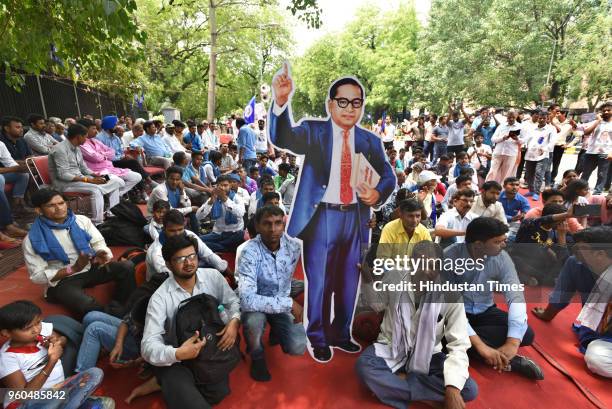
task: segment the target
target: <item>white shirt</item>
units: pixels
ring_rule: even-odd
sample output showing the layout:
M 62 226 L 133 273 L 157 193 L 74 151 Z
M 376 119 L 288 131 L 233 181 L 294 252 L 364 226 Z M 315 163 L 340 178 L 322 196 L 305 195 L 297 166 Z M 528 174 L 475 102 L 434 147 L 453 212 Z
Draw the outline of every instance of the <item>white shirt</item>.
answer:
M 447 146 L 451 146 L 464 145 L 464 132 L 465 122 L 459 118 L 456 122 L 452 120 L 448 120 L 449 133 Z
M 437 126 L 434 124 L 432 125 L 429 121 L 425 123 L 425 136 L 424 140 L 429 142 L 431 141 L 431 137 L 433 133 L 433 129 Z
M 167 135 L 162 138 L 162 139 L 164 143 L 168 146 L 173 153 L 180 152 L 180 151 L 185 152 L 186 150 L 185 148 L 180 142 L 174 135 Z
M 550 125 L 546 125 L 541 128 L 539 126 L 534 129 L 522 134 L 521 135 L 522 142 L 528 147 L 525 155 L 525 160 L 532 161 L 539 161 L 548 158 L 550 153 L 554 148 L 556 137 L 556 131 L 554 127 Z
M 50 281 L 56 275 L 57 271 L 67 266 L 61 261 L 57 260 L 47 261 L 35 252 L 30 241 L 29 236 L 26 236 L 23 245 L 25 262 L 30 278 L 33 283 L 45 286 L 45 293 L 48 286 L 54 287 L 62 280 Z M 111 259 L 113 256 L 112 251 L 108 248 L 102 235 L 88 217 L 83 215 L 76 215 L 76 223 L 87 233 L 91 236 L 90 245 L 95 252 L 104 251 Z M 68 229 L 51 229 L 54 235 L 65 252 L 69 260 L 71 266 L 78 260 L 79 253 L 74 245 L 69 233 Z M 89 262 L 81 271 L 73 271 L 73 276 L 90 270 Z
M 147 282 L 155 273 L 167 273 L 171 275 L 171 273 L 167 267 L 162 255 L 162 244 L 157 237 L 147 250 L 146 259 L 146 268 L 147 266 L 146 278 Z M 226 261 L 211 251 L 201 239 L 194 233 L 186 229 L 185 232 L 188 236 L 197 240 L 198 246 L 198 258 L 204 261 L 215 269 L 222 272 L 226 270 L 228 265 Z
M 126 131 L 123 135 L 121 139 L 122 141 L 122 146 L 125 148 L 129 148 L 130 141 L 131 142 L 132 142 L 134 138 L 133 131 Z
M 566 140 L 568 135 L 569 135 L 572 130 L 572 127 L 568 120 L 567 120 L 562 123 L 559 123 L 558 127 L 559 125 L 560 130 L 557 134 L 555 145 L 560 146 L 566 144 Z
M 488 161 L 487 157 L 483 156 L 479 156 L 478 154 L 487 154 L 492 155 L 492 148 L 488 145 L 483 143 L 480 147 L 474 146 L 470 147 L 467 151 L 468 155 L 472 155 L 472 153 L 476 152 L 471 158 L 471 163 L 475 170 L 479 170 L 481 166 L 487 167 Z
M 155 187 L 152 192 L 147 203 L 147 209 L 149 214 L 153 214 L 153 205 L 156 201 L 160 200 L 169 202 L 168 197 L 168 192 L 166 183 L 161 183 Z M 184 215 L 189 214 L 192 210 L 191 202 L 184 189 L 180 198 L 180 203 L 181 207 L 176 209 Z
M 6 341 L 0 349 L 0 379 L 18 371 L 22 372 L 26 382 L 30 381 L 44 369 L 48 359 L 48 349 L 43 346 L 37 342 L 38 351 L 29 353 L 27 352 L 19 352 L 17 347 L 15 352 L 8 351 L 10 347 L 10 341 Z M 61 359 L 56 362 L 56 363 L 43 385 L 41 389 L 49 389 L 58 384 L 64 381 L 64 374 Z M 47 337 L 51 335 L 53 330 L 53 324 L 42 322 L 41 335 Z M 13 400 L 9 399 L 7 393 L 4 400 L 4 408 Z
M 245 213 L 245 206 L 238 194 L 235 195 L 233 200 L 228 197 L 226 201 L 222 205 L 222 214 L 218 219 L 214 220 L 213 233 L 231 232 L 236 232 L 244 230 L 244 224 L 243 217 Z M 210 204 L 210 200 L 206 200 L 202 206 L 198 210 L 196 214 L 197 219 L 201 220 L 211 213 L 213 205 Z M 229 225 L 225 223 L 225 218 L 226 212 L 232 213 L 237 219 L 237 223 Z
M 18 166 L 17 162 L 13 159 L 8 149 L 4 143 L 0 141 L 0 163 L 5 167 L 11 167 Z
M 208 163 L 203 165 L 203 168 L 208 182 L 212 183 L 216 183 L 216 177 L 214 174 L 214 170 L 212 164 Z M 205 183 L 207 182 L 203 181 L 201 182 Z
M 333 138 L 332 156 L 330 174 L 326 190 L 321 200 L 323 202 L 335 204 L 342 204 L 340 197 L 341 175 L 342 149 L 343 142 L 342 129 L 338 126 L 332 120 Z M 351 163 L 352 165 L 355 154 L 355 128 L 350 128 L 348 141 L 350 149 Z M 356 194 L 355 189 L 352 189 L 352 198 L 350 203 L 356 203 Z
M 515 121 L 513 125 L 509 125 L 506 123 L 499 125 L 495 131 L 492 137 L 492 141 L 495 145 L 494 153 L 495 155 L 518 156 L 518 146 L 519 142 L 511 138 L 504 140 L 502 139 L 509 134 L 510 131 L 521 131 L 521 124 Z
M 211 131 L 210 129 L 206 129 L 206 130 L 201 136 L 203 145 L 207 148 L 210 149 L 217 149 L 220 145 L 218 136 Z
M 226 309 L 229 319 L 240 318 L 239 301 L 237 296 L 232 290 L 223 276 L 215 270 L 201 268 L 196 271 L 196 282 L 191 294 L 181 288 L 172 275 L 164 281 L 151 297 L 148 305 L 141 347 L 141 353 L 145 361 L 155 366 L 169 366 L 177 362 L 176 351 L 178 344 L 176 337 L 175 317 L 180 303 L 190 297 L 204 293 L 214 296 Z
M 385 142 L 393 142 L 395 138 L 396 127 L 392 124 L 385 124 L 385 128 L 384 133 L 382 137 L 382 141 Z
M 586 144 L 586 154 L 610 154 L 612 151 L 612 121 L 606 122 L 601 122 L 598 126 L 592 133 L 590 138 Z
M 436 226 L 440 226 L 444 227 L 448 229 L 461 231 L 465 232 L 469 223 L 478 216 L 470 211 L 467 212 L 465 216 L 461 217 L 456 208 L 452 208 L 441 215 L 436 224 Z M 455 238 L 457 243 L 465 243 L 465 236 L 456 236 Z
M 238 187 L 236 194 L 240 197 L 245 208 L 246 209 L 250 201 L 250 195 L 247 190 L 239 186 Z
M 483 200 L 482 195 L 478 195 L 475 201 L 470 210 L 470 212 L 478 216 L 476 217 L 492 217 L 497 219 L 501 221 L 507 225 L 508 223 L 506 219 L 505 212 L 503 206 L 501 202 L 497 201 L 487 207 L 486 208 Z
M 267 141 L 266 129 L 262 130 L 256 129 L 255 132 L 257 138 L 255 146 L 256 152 L 267 152 L 268 148 Z

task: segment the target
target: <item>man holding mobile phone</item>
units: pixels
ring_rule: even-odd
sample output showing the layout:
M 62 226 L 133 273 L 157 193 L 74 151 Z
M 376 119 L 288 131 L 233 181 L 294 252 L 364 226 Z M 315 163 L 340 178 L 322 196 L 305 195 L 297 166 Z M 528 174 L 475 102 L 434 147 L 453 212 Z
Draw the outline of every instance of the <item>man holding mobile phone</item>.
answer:
M 521 143 L 519 137 L 521 126 L 516 120 L 517 114 L 516 110 L 512 109 L 507 112 L 507 122 L 499 125 L 492 137 L 492 141 L 495 145 L 492 159 L 491 168 L 487 176 L 486 181 L 494 180 L 501 184 L 507 177 L 515 174 L 517 166 L 517 158 L 519 155 Z

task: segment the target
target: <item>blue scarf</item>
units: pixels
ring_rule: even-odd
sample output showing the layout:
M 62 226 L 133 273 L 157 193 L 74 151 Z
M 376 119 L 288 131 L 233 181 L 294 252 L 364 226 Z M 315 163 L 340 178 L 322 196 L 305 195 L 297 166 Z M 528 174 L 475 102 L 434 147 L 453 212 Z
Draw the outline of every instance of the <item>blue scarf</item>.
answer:
M 219 219 L 223 213 L 223 204 L 220 199 L 217 199 L 212 207 L 211 214 L 211 219 L 215 220 Z M 225 224 L 230 225 L 238 223 L 238 218 L 231 212 L 226 210 L 225 215 Z M 230 200 L 234 200 L 235 192 L 230 190 L 228 195 Z
M 454 176 L 455 178 L 459 176 L 461 171 L 462 170 L 471 168 L 471 166 L 469 163 L 463 166 L 460 164 L 458 162 L 454 169 Z
M 69 258 L 52 231 L 53 229 L 60 230 L 68 230 L 73 243 L 79 254 L 84 253 L 94 256 L 94 252 L 90 245 L 91 236 L 76 223 L 76 218 L 72 210 L 68 210 L 68 215 L 64 222 L 60 224 L 54 222 L 42 216 L 37 217 L 30 230 L 28 236 L 34 251 L 46 261 L 54 260 L 58 260 L 66 264 L 70 263 Z
M 175 209 L 180 207 L 180 198 L 181 196 L 180 191 L 178 188 L 174 190 L 173 190 L 166 184 L 168 195 L 168 200 L 171 207 Z
M 256 195 L 257 203 L 256 209 L 258 209 L 264 206 L 263 197 L 263 196 L 260 190 L 259 189 L 256 191 Z

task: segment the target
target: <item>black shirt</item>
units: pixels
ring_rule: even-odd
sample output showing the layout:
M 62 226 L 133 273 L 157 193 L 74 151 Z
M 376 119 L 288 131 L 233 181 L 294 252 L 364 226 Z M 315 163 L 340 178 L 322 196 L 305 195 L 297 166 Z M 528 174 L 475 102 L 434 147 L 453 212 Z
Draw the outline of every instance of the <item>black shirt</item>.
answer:
M 11 155 L 14 160 L 25 160 L 26 157 L 34 155 L 33 154 L 30 148 L 27 144 L 23 137 L 19 138 L 16 142 L 13 142 L 4 132 L 0 131 L 0 141 L 4 143 Z

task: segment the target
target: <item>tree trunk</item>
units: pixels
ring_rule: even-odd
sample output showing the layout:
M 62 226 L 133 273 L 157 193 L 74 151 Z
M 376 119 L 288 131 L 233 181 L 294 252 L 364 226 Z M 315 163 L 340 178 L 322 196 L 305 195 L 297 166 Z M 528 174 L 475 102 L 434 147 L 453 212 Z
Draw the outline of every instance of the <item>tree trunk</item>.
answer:
M 218 34 L 217 32 L 216 11 L 217 5 L 215 4 L 215 0 L 209 0 L 209 19 L 210 41 L 209 74 L 208 92 L 207 113 L 207 119 L 209 123 L 213 121 L 215 116 L 216 102 L 216 82 L 217 60 L 217 38 Z

